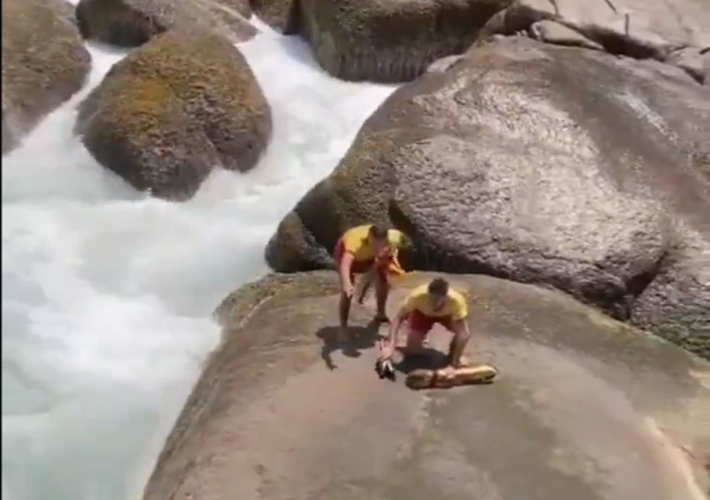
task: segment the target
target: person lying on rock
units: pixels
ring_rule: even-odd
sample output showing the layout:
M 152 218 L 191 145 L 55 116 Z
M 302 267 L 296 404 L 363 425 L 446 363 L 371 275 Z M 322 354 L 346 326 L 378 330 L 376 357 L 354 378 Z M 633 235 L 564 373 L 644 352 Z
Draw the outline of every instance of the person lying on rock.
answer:
M 406 238 L 402 232 L 377 225 L 360 225 L 347 230 L 339 239 L 335 247 L 333 255 L 339 275 L 341 287 L 341 292 L 339 308 L 339 316 L 341 332 L 346 334 L 352 298 L 355 291 L 355 273 L 363 274 L 363 290 L 360 294 L 362 299 L 369 284 L 375 283 L 377 309 L 375 320 L 380 323 L 389 321 L 386 312 L 386 302 L 389 294 L 391 277 L 405 274 L 398 260 L 398 251 L 405 244 Z
M 455 369 L 468 365 L 468 361 L 462 355 L 471 335 L 467 324 L 468 310 L 468 305 L 465 297 L 459 292 L 452 289 L 447 281 L 441 278 L 435 278 L 427 285 L 420 286 L 411 291 L 401 307 L 390 328 L 388 337 L 381 344 L 380 360 L 386 360 L 391 358 L 396 348 L 396 340 L 399 329 L 406 320 L 407 326 L 407 339 L 406 344 L 402 350 L 405 357 L 421 355 L 425 353 L 425 343 L 429 332 L 438 322 L 453 334 L 453 338 L 450 344 L 447 361 L 447 366 L 444 370 L 445 375 L 453 376 Z

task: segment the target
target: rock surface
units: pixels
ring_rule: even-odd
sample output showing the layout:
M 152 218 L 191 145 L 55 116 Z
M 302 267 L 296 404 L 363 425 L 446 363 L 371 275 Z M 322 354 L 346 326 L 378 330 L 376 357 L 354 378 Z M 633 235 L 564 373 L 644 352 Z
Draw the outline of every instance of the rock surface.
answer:
M 175 27 L 184 31 L 199 30 L 208 30 L 225 37 L 234 43 L 245 41 L 256 35 L 257 31 L 247 20 L 252 13 L 247 1 L 242 0 L 80 0 L 76 8 L 76 16 L 83 38 L 121 47 L 136 47 L 145 43 L 157 35 Z
M 452 276 L 452 282 L 472 298 L 470 325 L 477 338 L 469 355 L 482 362 L 493 362 L 501 371 L 494 385 L 424 392 L 408 391 L 400 375 L 398 383 L 378 380 L 374 372 L 373 330 L 354 327 L 355 336 L 343 357 L 333 339 L 337 305 L 337 285 L 334 273 L 317 272 L 306 275 L 273 275 L 238 290 L 217 311 L 225 326 L 224 344 L 214 352 L 168 440 L 145 492 L 144 500 L 183 499 L 296 500 L 414 500 L 447 499 L 544 500 L 568 498 L 578 500 L 702 500 L 708 482 L 695 458 L 710 446 L 710 366 L 673 345 L 612 320 L 558 292 L 482 276 Z M 432 277 L 415 273 L 406 277 L 391 299 L 392 307 L 401 301 L 406 290 Z M 373 303 L 354 311 L 353 325 L 367 323 L 374 311 Z M 436 346 L 448 340 L 441 331 L 432 332 Z M 335 364 L 329 370 L 323 359 Z
M 688 47 L 672 51 L 664 61 L 670 64 L 677 66 L 683 69 L 697 81 L 706 86 L 710 86 L 710 46 L 703 49 L 693 47 Z
M 679 58 L 676 52 L 692 52 L 692 56 L 683 56 L 682 64 L 677 64 L 702 83 L 708 71 L 707 62 L 695 54 L 710 47 L 710 10 L 705 0 L 668 0 L 661 2 L 650 0 L 516 0 L 506 9 L 495 15 L 482 30 L 480 38 L 484 39 L 493 34 L 509 35 L 527 31 L 536 36 L 534 26 L 542 20 L 550 20 L 577 34 L 560 37 L 549 37 L 545 41 L 567 45 L 570 40 L 585 40 L 584 46 L 590 45 L 601 47 L 611 54 L 620 54 L 640 59 L 650 58 L 675 64 Z
M 519 38 L 501 40 L 473 49 L 444 72 L 433 72 L 396 91 L 365 124 L 350 150 L 333 174 L 313 188 L 281 223 L 265 254 L 274 270 L 288 272 L 331 266 L 328 254 L 345 228 L 366 221 L 389 222 L 408 232 L 416 243 L 407 264 L 415 269 L 488 274 L 522 282 L 534 282 L 556 287 L 600 306 L 619 319 L 628 319 L 710 358 L 710 140 L 710 93 L 677 68 L 655 62 L 616 58 L 597 51 L 553 46 Z
M 2 155 L 18 145 L 19 141 L 47 114 L 62 104 L 82 87 L 91 65 L 91 59 L 72 20 L 72 7 L 63 0 L 2 0 Z
M 604 50 L 602 45 L 588 39 L 583 35 L 577 31 L 557 22 L 544 19 L 533 23 L 530 27 L 530 33 L 532 37 L 537 40 L 558 45 L 573 46 L 597 50 Z
M 254 75 L 242 54 L 225 38 L 209 33 L 191 33 L 173 30 L 158 36 L 115 65 L 100 84 L 80 106 L 76 129 L 86 147 L 99 163 L 118 174 L 138 190 L 149 191 L 156 197 L 177 200 L 190 198 L 213 169 L 218 167 L 245 172 L 255 167 L 271 136 L 271 114 L 269 106 Z

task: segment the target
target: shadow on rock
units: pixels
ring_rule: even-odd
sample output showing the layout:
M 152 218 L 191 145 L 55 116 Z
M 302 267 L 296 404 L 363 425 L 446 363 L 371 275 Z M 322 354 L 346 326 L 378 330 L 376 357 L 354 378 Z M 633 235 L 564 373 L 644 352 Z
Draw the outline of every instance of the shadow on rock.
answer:
M 363 351 L 374 347 L 376 343 L 379 330 L 376 323 L 372 322 L 366 326 L 352 326 L 348 328 L 348 335 L 346 339 L 340 339 L 340 328 L 336 326 L 329 326 L 322 328 L 316 332 L 316 336 L 323 341 L 321 352 L 321 357 L 330 371 L 338 368 L 332 358 L 332 353 L 340 350 L 344 356 L 351 358 L 357 358 L 361 356 Z
M 416 355 L 402 356 L 400 361 L 394 364 L 396 370 L 402 374 L 407 375 L 413 371 L 421 369 L 428 370 L 436 370 L 444 368 L 447 364 L 447 356 L 441 351 L 437 349 L 429 347 L 425 347 L 422 352 Z

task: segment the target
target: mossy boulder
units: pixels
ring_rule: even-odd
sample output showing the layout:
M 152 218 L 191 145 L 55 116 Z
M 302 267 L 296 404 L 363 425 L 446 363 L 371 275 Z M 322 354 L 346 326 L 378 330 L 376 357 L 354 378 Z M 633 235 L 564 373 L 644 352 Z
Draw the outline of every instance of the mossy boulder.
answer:
M 496 13 L 510 4 L 509 0 L 299 0 L 298 30 L 311 44 L 316 60 L 329 73 L 343 80 L 367 80 L 381 82 L 396 82 L 412 80 L 426 70 L 427 66 L 439 58 L 464 51 L 475 41 L 479 30 Z
M 710 445 L 710 365 L 665 341 L 615 321 L 561 293 L 484 276 L 448 276 L 453 284 L 471 298 L 469 325 L 475 337 L 467 354 L 475 362 L 495 364 L 500 376 L 492 385 L 445 390 L 411 391 L 405 387 L 401 373 L 396 384 L 378 379 L 374 371 L 376 330 L 366 326 L 375 309 L 371 301 L 353 311 L 351 341 L 340 343 L 336 340 L 338 289 L 336 273 L 313 273 L 268 276 L 231 294 L 217 310 L 225 329 L 222 343 L 211 355 L 158 460 L 143 499 L 188 498 L 256 500 L 469 499 L 532 500 L 570 499 L 701 500 L 708 483 L 700 460 Z M 408 290 L 431 279 L 431 275 L 415 273 L 405 277 L 394 291 L 390 303 L 392 314 Z M 434 329 L 430 344 L 440 350 L 449 338 L 444 331 Z
M 183 200 L 191 197 L 215 166 L 244 173 L 256 165 L 271 136 L 271 114 L 269 106 L 254 75 L 242 54 L 226 39 L 216 34 L 170 31 L 155 38 L 115 65 L 81 105 L 77 119 L 76 130 L 88 150 L 100 164 L 116 173 L 137 189 L 161 198 Z
M 710 358 L 710 140 L 710 93 L 677 68 L 652 61 L 615 58 L 600 51 L 556 46 L 520 38 L 500 40 L 475 48 L 443 72 L 432 72 L 394 92 L 364 125 L 353 145 L 333 173 L 309 191 L 280 224 L 265 253 L 274 270 L 288 272 L 326 267 L 337 238 L 347 227 L 368 221 L 393 224 L 411 235 L 414 245 L 404 261 L 412 268 L 448 272 L 474 272 L 555 287 L 603 308 L 615 318 L 634 322 Z
M 247 20 L 252 13 L 247 1 L 237 0 L 80 0 L 76 8 L 76 16 L 83 38 L 121 47 L 136 47 L 145 43 L 157 35 L 175 27 L 184 31 L 199 30 L 209 30 L 225 37 L 234 43 L 245 41 L 253 37 L 258 32 Z
M 82 87 L 91 65 L 91 58 L 83 43 L 72 18 L 72 7 L 63 0 L 2 0 L 2 155 L 18 145 L 20 140 L 47 114 L 62 104 Z

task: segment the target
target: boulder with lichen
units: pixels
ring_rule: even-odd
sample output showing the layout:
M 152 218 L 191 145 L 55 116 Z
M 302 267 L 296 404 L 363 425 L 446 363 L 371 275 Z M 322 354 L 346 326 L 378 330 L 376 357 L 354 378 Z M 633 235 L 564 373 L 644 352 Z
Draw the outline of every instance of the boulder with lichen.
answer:
M 234 43 L 244 41 L 253 37 L 258 32 L 247 20 L 251 14 L 251 10 L 247 2 L 240 0 L 186 0 L 182 1 L 160 0 L 81 0 L 76 7 L 76 16 L 83 38 L 121 47 L 136 47 L 145 43 L 157 35 L 174 28 L 184 31 L 201 30 L 208 30 L 225 37 Z
M 6 153 L 18 145 L 20 140 L 48 113 L 62 104 L 82 87 L 91 65 L 91 58 L 84 46 L 72 18 L 72 7 L 63 0 L 2 0 L 2 154 Z
M 114 66 L 102 82 L 80 106 L 76 129 L 86 147 L 99 163 L 116 173 L 137 189 L 162 198 L 181 200 L 191 197 L 215 167 L 244 172 L 253 169 L 271 137 L 271 114 L 269 106 L 255 77 L 243 55 L 223 37 L 210 33 L 197 33 L 170 31 L 155 38 Z

